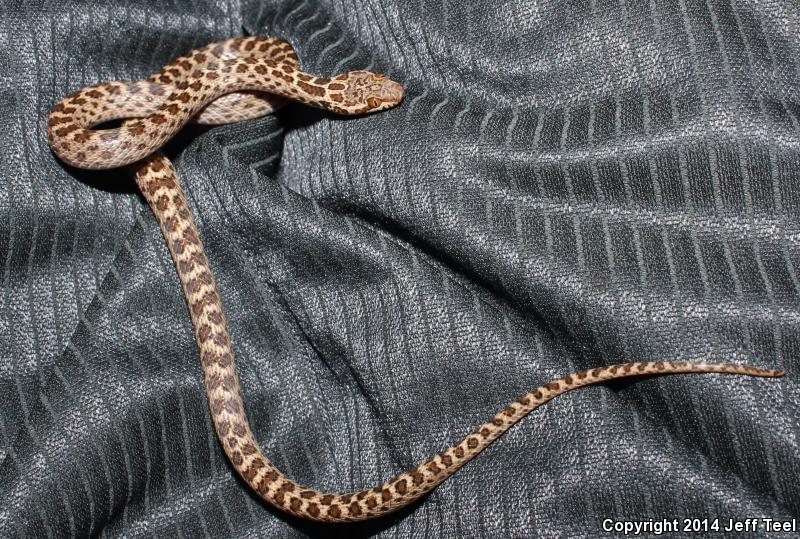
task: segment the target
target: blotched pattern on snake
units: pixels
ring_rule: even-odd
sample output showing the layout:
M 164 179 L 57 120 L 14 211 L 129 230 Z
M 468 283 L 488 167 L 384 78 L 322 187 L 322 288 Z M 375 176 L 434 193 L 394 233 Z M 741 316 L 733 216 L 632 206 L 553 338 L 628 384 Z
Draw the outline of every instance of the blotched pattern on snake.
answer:
M 456 444 L 374 488 L 348 493 L 326 493 L 298 484 L 282 473 L 260 450 L 246 416 L 229 333 L 218 290 L 195 223 L 174 167 L 158 150 L 174 134 L 189 121 L 211 124 L 239 121 L 271 113 L 290 99 L 341 114 L 362 114 L 392 108 L 402 100 L 403 87 L 383 75 L 354 70 L 328 79 L 299 71 L 296 54 L 287 42 L 271 38 L 247 37 L 214 44 L 189 52 L 143 82 L 115 82 L 84 88 L 59 103 L 49 115 L 48 131 L 51 147 L 62 160 L 74 166 L 91 169 L 109 168 L 135 163 L 137 183 L 159 221 L 184 290 L 197 341 L 211 415 L 221 446 L 238 473 L 264 500 L 292 514 L 321 521 L 359 521 L 388 513 L 415 501 L 448 478 L 527 414 L 559 395 L 582 386 L 625 377 L 672 373 L 727 373 L 766 377 L 782 376 L 785 372 L 733 364 L 692 363 L 679 361 L 620 364 L 574 373 L 550 382 L 521 397 Z M 126 119 L 118 129 L 91 129 L 96 125 L 113 119 Z

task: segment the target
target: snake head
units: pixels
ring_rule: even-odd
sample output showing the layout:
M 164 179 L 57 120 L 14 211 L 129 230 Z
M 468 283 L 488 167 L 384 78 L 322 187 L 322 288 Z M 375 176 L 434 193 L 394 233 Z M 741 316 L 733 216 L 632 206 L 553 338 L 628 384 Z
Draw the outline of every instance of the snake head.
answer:
M 332 79 L 327 88 L 330 95 L 340 104 L 334 112 L 349 114 L 361 114 L 375 112 L 390 108 L 400 103 L 403 97 L 403 86 L 382 74 L 363 71 L 352 71 L 338 76 Z

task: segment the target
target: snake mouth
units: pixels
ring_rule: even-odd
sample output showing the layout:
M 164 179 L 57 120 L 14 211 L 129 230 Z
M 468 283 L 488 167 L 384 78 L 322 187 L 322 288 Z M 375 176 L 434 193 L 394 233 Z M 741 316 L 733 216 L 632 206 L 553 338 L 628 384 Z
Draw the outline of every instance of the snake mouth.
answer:
M 392 80 L 387 79 L 383 84 L 380 97 L 383 102 L 394 104 L 399 103 L 403 98 L 404 90 L 402 85 Z

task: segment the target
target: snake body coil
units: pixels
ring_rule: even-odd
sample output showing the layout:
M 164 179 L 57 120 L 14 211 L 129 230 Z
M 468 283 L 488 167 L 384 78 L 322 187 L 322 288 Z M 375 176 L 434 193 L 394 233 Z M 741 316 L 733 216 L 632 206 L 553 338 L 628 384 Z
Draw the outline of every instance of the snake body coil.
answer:
M 743 365 L 678 362 L 629 363 L 582 371 L 554 380 L 520 398 L 454 445 L 413 468 L 373 488 L 349 493 L 325 493 L 296 483 L 277 469 L 257 445 L 246 415 L 227 324 L 217 286 L 177 174 L 171 163 L 157 150 L 188 121 L 210 124 L 230 123 L 269 114 L 291 99 L 340 114 L 362 114 L 392 108 L 402 100 L 403 90 L 399 84 L 379 74 L 355 71 L 329 78 L 318 77 L 299 71 L 295 52 L 287 42 L 270 38 L 250 37 L 229 40 L 198 49 L 168 65 L 144 82 L 112 82 L 82 89 L 58 104 L 49 115 L 48 130 L 51 147 L 60 158 L 71 165 L 91 169 L 109 168 L 135 163 L 135 179 L 157 218 L 175 264 L 185 294 L 196 337 L 213 424 L 224 451 L 241 477 L 266 501 L 296 516 L 323 521 L 354 521 L 372 518 L 402 508 L 427 493 L 463 466 L 527 414 L 557 396 L 580 387 L 609 380 L 643 375 L 677 373 L 725 373 L 767 377 L 783 376 L 784 372 Z M 94 125 L 114 119 L 126 119 L 118 129 L 94 130 Z

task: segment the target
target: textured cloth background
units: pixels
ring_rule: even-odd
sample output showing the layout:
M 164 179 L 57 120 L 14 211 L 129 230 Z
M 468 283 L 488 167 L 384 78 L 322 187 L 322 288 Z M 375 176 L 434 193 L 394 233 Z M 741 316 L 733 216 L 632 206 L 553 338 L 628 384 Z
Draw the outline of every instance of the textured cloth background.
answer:
M 268 455 L 293 478 L 326 490 L 370 487 L 451 444 L 523 392 L 567 372 L 623 361 L 670 359 L 731 360 L 790 370 L 781 381 L 714 375 L 673 376 L 588 388 L 558 399 L 532 415 L 422 502 L 387 519 L 336 531 L 397 537 L 579 537 L 600 535 L 602 519 L 800 517 L 800 394 L 797 381 L 800 368 L 800 10 L 796 1 L 531 1 L 475 2 L 398 0 L 29 2 L 6 0 L 0 8 L 2 147 L 0 201 L 0 537 L 291 537 L 332 534 L 330 527 L 293 520 L 260 502 L 235 476 L 213 435 L 186 304 L 159 228 L 126 170 L 87 172 L 66 168 L 48 151 L 45 118 L 57 101 L 84 85 L 116 79 L 140 79 L 195 46 L 247 33 L 281 36 L 295 45 L 305 70 L 324 75 L 355 69 L 381 70 L 407 86 L 402 106 L 373 116 L 348 120 L 293 105 L 274 117 L 208 130 L 193 128 L 171 146 L 226 304 L 250 420 Z

